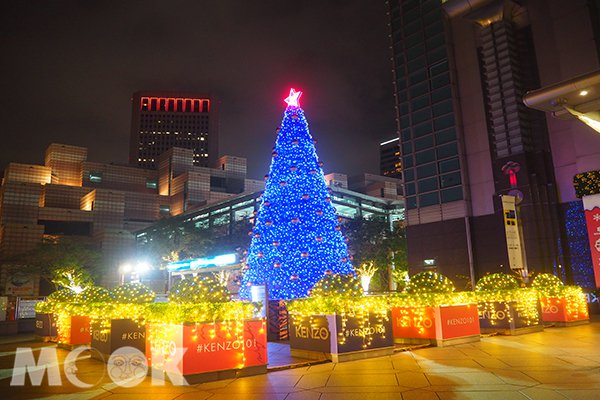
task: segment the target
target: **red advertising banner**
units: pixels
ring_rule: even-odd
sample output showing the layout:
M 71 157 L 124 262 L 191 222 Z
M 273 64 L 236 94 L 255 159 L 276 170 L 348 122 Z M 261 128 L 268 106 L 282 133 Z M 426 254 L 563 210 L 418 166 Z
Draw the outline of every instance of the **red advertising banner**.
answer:
M 440 323 L 436 326 L 436 335 L 438 339 L 448 339 L 476 335 L 480 335 L 480 329 L 478 313 L 478 308 L 476 304 L 469 304 L 465 305 L 441 306 L 436 308 L 436 315 L 437 319 Z
M 178 349 L 183 349 L 183 333 L 184 325 L 180 324 L 146 324 L 146 343 L 145 347 L 148 366 L 161 370 L 178 373 L 182 370 L 182 360 L 177 363 L 169 362 L 169 358 L 178 359 Z
M 267 364 L 267 345 L 265 324 L 264 320 L 244 321 L 239 327 L 235 323 L 195 324 L 175 325 L 161 324 L 148 327 L 146 349 L 149 366 L 153 363 L 152 358 L 163 359 L 173 356 L 178 349 L 185 350 L 179 365 L 159 365 L 155 362 L 153 366 L 162 370 L 166 366 L 169 370 L 187 375 L 209 372 L 227 370 Z
M 478 309 L 476 304 L 468 304 L 466 305 L 460 305 L 433 307 L 401 307 L 392 308 L 393 333 L 395 338 L 426 339 L 434 339 L 443 340 L 480 334 L 479 320 L 478 315 Z
M 588 196 L 582 197 L 584 208 L 591 255 L 596 287 L 600 287 L 600 194 Z
M 86 316 L 71 316 L 71 329 L 69 343 L 73 345 L 80 344 L 89 344 L 91 341 L 90 318 Z
M 434 307 L 394 307 L 392 310 L 393 334 L 395 338 L 411 338 L 436 339 L 435 318 Z
M 542 319 L 546 322 L 568 322 L 589 319 L 589 314 L 586 302 L 581 305 L 573 303 L 571 304 L 567 304 L 567 298 L 543 297 L 540 299 L 542 314 Z

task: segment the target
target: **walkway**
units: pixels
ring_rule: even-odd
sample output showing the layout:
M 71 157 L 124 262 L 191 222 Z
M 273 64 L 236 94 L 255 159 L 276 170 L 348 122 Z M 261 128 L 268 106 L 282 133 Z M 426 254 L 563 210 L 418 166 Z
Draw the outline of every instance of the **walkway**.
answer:
M 588 325 L 566 328 L 550 328 L 542 332 L 514 337 L 495 336 L 483 338 L 481 342 L 444 348 L 424 348 L 375 359 L 336 364 L 329 363 L 271 372 L 266 375 L 234 379 L 197 385 L 189 387 L 152 386 L 149 379 L 134 388 L 128 389 L 114 386 L 101 372 L 100 364 L 93 360 L 82 360 L 78 376 L 100 380 L 101 385 L 83 392 L 73 386 L 12 388 L 8 386 L 10 379 L 0 377 L 0 399 L 50 398 L 55 399 L 98 399 L 117 400 L 130 399 L 227 400 L 231 399 L 324 400 L 346 399 L 350 400 L 423 399 L 477 399 L 494 400 L 531 399 L 550 400 L 567 398 L 581 400 L 600 398 L 600 321 Z M 11 367 L 6 344 L 0 347 L 0 371 Z

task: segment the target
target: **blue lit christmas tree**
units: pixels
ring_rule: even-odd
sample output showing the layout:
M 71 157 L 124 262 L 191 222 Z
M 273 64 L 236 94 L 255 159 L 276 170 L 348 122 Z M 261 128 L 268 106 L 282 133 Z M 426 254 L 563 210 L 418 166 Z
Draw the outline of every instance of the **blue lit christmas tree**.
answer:
M 267 285 L 270 299 L 275 300 L 306 297 L 315 283 L 325 275 L 354 273 L 345 241 L 341 232 L 322 170 L 303 110 L 299 105 L 300 92 L 291 89 L 283 119 L 273 151 L 270 172 L 266 177 L 266 186 L 252 232 L 252 239 L 246 263 L 248 268 L 243 277 L 240 298 L 250 298 L 250 285 Z

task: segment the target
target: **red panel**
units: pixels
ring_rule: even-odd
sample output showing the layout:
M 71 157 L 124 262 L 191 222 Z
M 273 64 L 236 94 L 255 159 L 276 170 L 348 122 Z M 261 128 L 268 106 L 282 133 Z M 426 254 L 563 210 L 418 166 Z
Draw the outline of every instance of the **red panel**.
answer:
M 246 346 L 244 351 L 245 359 L 245 366 L 267 365 L 267 346 L 266 325 L 265 321 L 257 320 L 259 321 L 249 321 L 245 322 L 244 335 L 244 340 L 248 343 L 252 343 L 252 346 Z
M 573 308 L 572 310 L 568 310 L 566 306 L 567 302 L 565 298 L 559 298 L 553 297 L 549 298 L 543 297 L 540 300 L 542 311 L 542 319 L 546 322 L 566 322 L 589 319 L 589 315 L 587 307 L 587 303 L 583 305 L 586 307 L 580 307 L 579 309 Z
M 79 344 L 87 344 L 91 343 L 90 317 L 85 316 L 71 316 L 71 334 L 69 343 L 74 345 Z
M 439 316 L 439 326 L 437 330 L 437 339 L 448 339 L 476 335 L 480 335 L 480 329 L 478 313 L 478 309 L 476 304 L 471 304 L 467 305 L 456 305 L 444 307 L 438 307 L 436 312 Z
M 434 307 L 401 307 L 394 307 L 392 310 L 393 334 L 395 338 L 415 338 L 432 339 L 436 338 Z
M 176 364 L 169 362 L 170 357 L 177 356 L 177 349 L 183 350 L 183 325 L 174 325 L 164 324 L 160 325 L 146 326 L 146 355 L 148 366 L 161 370 L 169 371 L 177 373 L 181 373 L 183 360 Z M 150 329 L 156 329 L 160 332 L 160 336 L 159 340 L 150 341 Z
M 183 367 L 182 371 L 184 375 L 215 371 L 241 368 L 252 365 L 267 364 L 266 349 L 266 334 L 263 321 L 247 321 L 242 327 L 243 331 L 236 333 L 236 327 L 234 323 L 228 326 L 224 323 L 210 324 L 189 325 L 183 326 L 183 345 L 187 350 L 183 358 Z
M 585 210 L 586 223 L 588 232 L 589 243 L 595 279 L 596 287 L 600 287 L 600 206 L 596 206 L 589 210 Z
M 565 307 L 565 298 L 546 298 L 544 297 L 540 299 L 540 303 L 542 311 L 542 321 L 560 321 L 564 322 L 567 321 L 567 317 Z

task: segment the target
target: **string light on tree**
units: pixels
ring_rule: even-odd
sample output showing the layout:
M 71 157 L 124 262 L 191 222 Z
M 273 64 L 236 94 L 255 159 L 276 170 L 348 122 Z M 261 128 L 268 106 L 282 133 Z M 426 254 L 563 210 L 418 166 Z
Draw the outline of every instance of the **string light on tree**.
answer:
M 303 110 L 298 102 L 303 92 L 291 89 L 288 97 L 284 100 L 287 104 L 272 154 L 272 160 L 269 173 L 265 175 L 266 187 L 251 235 L 252 239 L 247 258 L 248 269 L 243 277 L 240 296 L 246 299 L 250 297 L 250 285 L 267 285 L 270 299 L 289 299 L 305 297 L 316 282 L 327 274 L 352 274 L 353 270 L 344 238 L 341 232 L 322 170 Z

